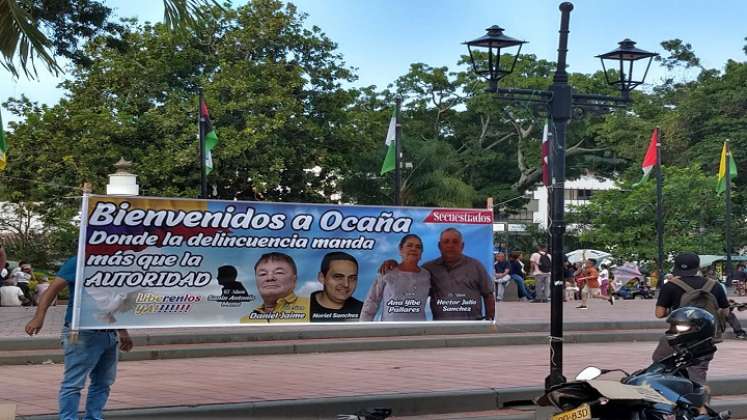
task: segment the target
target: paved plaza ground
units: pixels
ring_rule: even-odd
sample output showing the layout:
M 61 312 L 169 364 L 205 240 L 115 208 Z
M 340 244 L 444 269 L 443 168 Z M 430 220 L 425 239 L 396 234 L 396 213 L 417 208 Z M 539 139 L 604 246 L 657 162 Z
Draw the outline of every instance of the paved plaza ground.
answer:
M 547 345 L 421 349 L 226 357 L 121 362 L 117 378 L 107 408 L 112 409 L 233 403 L 252 401 L 272 401 L 349 396 L 502 388 L 541 385 L 548 371 L 549 350 Z M 55 413 L 57 409 L 56 395 L 63 368 L 60 364 L 0 366 L 0 389 L 4 390 L 0 404 L 16 404 L 18 415 Z M 634 370 L 648 364 L 656 342 L 568 344 L 564 347 L 565 374 L 570 377 L 587 365 Z M 577 311 L 572 304 L 565 305 L 565 322 L 600 321 L 653 320 L 653 301 L 620 301 L 613 307 L 602 301 L 592 301 L 590 311 Z M 743 360 L 747 352 L 747 341 L 728 340 L 721 344 L 709 374 L 710 378 L 747 375 Z M 499 322 L 508 326 L 534 322 L 546 323 L 549 318 L 549 305 L 514 302 L 498 304 Z M 31 311 L 2 311 L 2 336 L 18 336 Z M 57 334 L 60 308 L 54 308 L 43 334 Z M 741 312 L 740 317 L 747 325 L 747 312 Z

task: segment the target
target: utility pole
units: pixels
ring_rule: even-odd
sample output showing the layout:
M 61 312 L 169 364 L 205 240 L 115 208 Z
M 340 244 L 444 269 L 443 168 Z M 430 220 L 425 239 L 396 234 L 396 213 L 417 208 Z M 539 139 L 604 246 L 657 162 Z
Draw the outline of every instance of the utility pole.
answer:
M 661 132 L 659 127 L 656 127 L 656 186 L 656 223 L 657 245 L 657 266 L 658 274 L 657 289 L 660 289 L 664 278 L 664 241 L 663 237 L 664 233 L 663 218 L 663 174 L 661 158 Z
M 395 122 L 396 126 L 395 131 L 395 149 L 396 153 L 395 160 L 394 189 L 394 206 L 401 206 L 401 126 L 399 118 L 402 99 L 398 95 L 395 100 L 396 105 L 395 110 Z

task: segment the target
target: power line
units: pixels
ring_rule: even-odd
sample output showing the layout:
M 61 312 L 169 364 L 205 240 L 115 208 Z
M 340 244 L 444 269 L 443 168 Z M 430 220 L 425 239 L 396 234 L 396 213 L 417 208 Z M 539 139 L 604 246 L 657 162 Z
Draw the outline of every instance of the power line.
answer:
M 31 183 L 51 186 L 79 191 L 83 191 L 83 187 L 72 186 L 61 184 L 36 180 L 32 179 L 17 177 L 6 175 L 0 175 L 0 178 L 4 178 L 13 180 L 24 181 Z

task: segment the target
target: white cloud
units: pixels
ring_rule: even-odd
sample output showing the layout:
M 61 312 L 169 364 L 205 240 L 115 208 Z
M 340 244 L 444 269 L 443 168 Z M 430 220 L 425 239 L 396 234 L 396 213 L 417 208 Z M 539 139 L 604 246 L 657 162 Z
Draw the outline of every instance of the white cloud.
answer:
M 322 284 L 317 281 L 308 281 L 303 283 L 301 287 L 296 290 L 296 296 L 310 296 L 313 292 L 317 291 L 322 290 Z

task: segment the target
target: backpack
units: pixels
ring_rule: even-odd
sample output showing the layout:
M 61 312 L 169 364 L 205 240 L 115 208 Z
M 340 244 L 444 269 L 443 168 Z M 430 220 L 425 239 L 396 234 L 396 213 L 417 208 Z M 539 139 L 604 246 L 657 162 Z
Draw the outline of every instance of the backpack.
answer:
M 546 253 L 540 253 L 540 256 L 538 265 L 538 269 L 543 273 L 547 273 L 551 272 L 552 267 L 552 263 L 550 258 L 549 257 Z
M 668 280 L 678 286 L 685 292 L 681 297 L 679 307 L 683 307 L 687 306 L 700 308 L 705 310 L 713 315 L 716 322 L 716 330 L 714 338 L 718 340 L 725 330 L 725 320 L 720 314 L 720 309 L 716 298 L 712 292 L 713 288 L 717 286 L 717 282 L 712 279 L 706 279 L 706 282 L 702 288 L 696 289 L 686 283 L 678 277 Z

